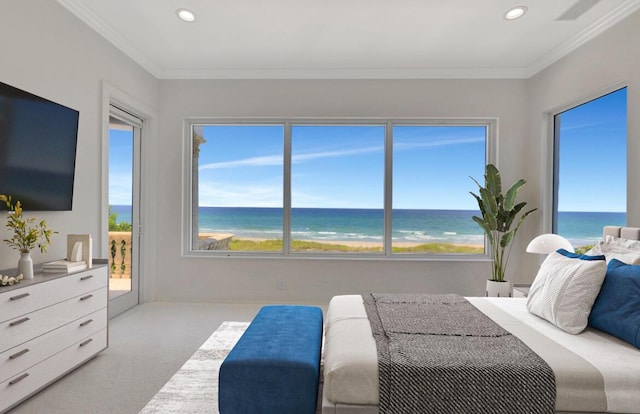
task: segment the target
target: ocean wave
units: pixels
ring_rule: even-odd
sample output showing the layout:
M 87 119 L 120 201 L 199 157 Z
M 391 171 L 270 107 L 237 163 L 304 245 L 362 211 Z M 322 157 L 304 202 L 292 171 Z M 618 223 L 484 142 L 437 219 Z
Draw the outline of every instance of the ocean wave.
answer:
M 432 235 L 422 230 L 416 231 L 401 230 L 393 232 L 392 239 L 393 242 L 421 243 L 447 243 L 470 244 L 484 244 L 484 235 L 463 235 L 453 232 L 443 232 L 437 235 Z M 324 231 L 307 231 L 300 230 L 291 232 L 292 240 L 341 241 L 383 242 L 384 238 L 382 234 L 370 234 L 354 232 Z M 236 238 L 279 239 L 283 239 L 283 232 L 277 229 L 266 229 L 262 230 L 250 229 L 235 229 L 231 228 L 223 229 L 212 229 L 208 228 L 199 230 L 202 232 L 217 233 L 229 233 L 234 234 Z

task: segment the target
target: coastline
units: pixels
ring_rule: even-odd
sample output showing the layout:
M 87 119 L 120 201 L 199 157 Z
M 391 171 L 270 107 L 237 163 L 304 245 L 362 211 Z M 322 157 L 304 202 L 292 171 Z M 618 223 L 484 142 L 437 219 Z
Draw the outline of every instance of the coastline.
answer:
M 306 239 L 296 239 L 295 242 L 310 243 L 316 243 L 324 245 L 338 245 L 353 248 L 378 248 L 382 249 L 382 242 L 349 240 L 328 240 Z M 393 241 L 393 248 L 411 248 L 427 244 L 444 244 L 462 247 L 472 249 L 482 249 L 485 247 L 481 244 L 446 242 L 419 242 Z M 219 240 L 231 236 L 232 240 L 239 241 L 247 241 L 261 243 L 271 241 L 276 239 L 243 237 L 236 238 L 232 235 L 228 233 L 210 233 L 199 233 L 199 238 L 203 239 L 207 238 Z

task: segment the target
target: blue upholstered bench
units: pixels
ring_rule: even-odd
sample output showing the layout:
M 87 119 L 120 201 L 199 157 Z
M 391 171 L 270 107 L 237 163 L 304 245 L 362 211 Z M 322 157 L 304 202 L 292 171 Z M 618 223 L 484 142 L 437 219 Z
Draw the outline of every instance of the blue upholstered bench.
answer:
M 320 370 L 320 358 L 323 324 L 322 311 L 319 307 L 278 305 L 280 306 L 265 306 L 260 310 L 243 335 L 223 362 L 219 372 L 219 391 L 218 402 L 220 414 L 314 414 L 316 408 Z

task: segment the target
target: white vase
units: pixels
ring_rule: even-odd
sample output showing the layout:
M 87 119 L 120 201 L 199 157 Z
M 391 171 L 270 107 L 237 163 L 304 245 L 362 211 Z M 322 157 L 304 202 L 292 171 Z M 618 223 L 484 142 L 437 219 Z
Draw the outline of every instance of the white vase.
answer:
M 506 281 L 499 282 L 491 280 L 487 280 L 486 289 L 486 297 L 511 297 L 512 290 L 511 283 L 512 282 Z
M 25 252 L 27 253 L 22 253 L 18 263 L 18 274 L 22 274 L 24 279 L 31 279 L 34 277 L 33 270 L 33 262 L 29 252 Z

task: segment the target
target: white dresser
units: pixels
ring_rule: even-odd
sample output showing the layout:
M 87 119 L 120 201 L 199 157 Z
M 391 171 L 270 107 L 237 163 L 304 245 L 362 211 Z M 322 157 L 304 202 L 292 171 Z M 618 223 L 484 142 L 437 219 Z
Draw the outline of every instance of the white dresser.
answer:
M 69 274 L 47 274 L 37 273 L 33 279 L 21 281 L 18 285 L 0 287 L 0 413 L 5 411 L 90 359 L 108 346 L 107 323 L 108 285 L 108 267 L 104 264 L 96 264 L 91 269 Z

